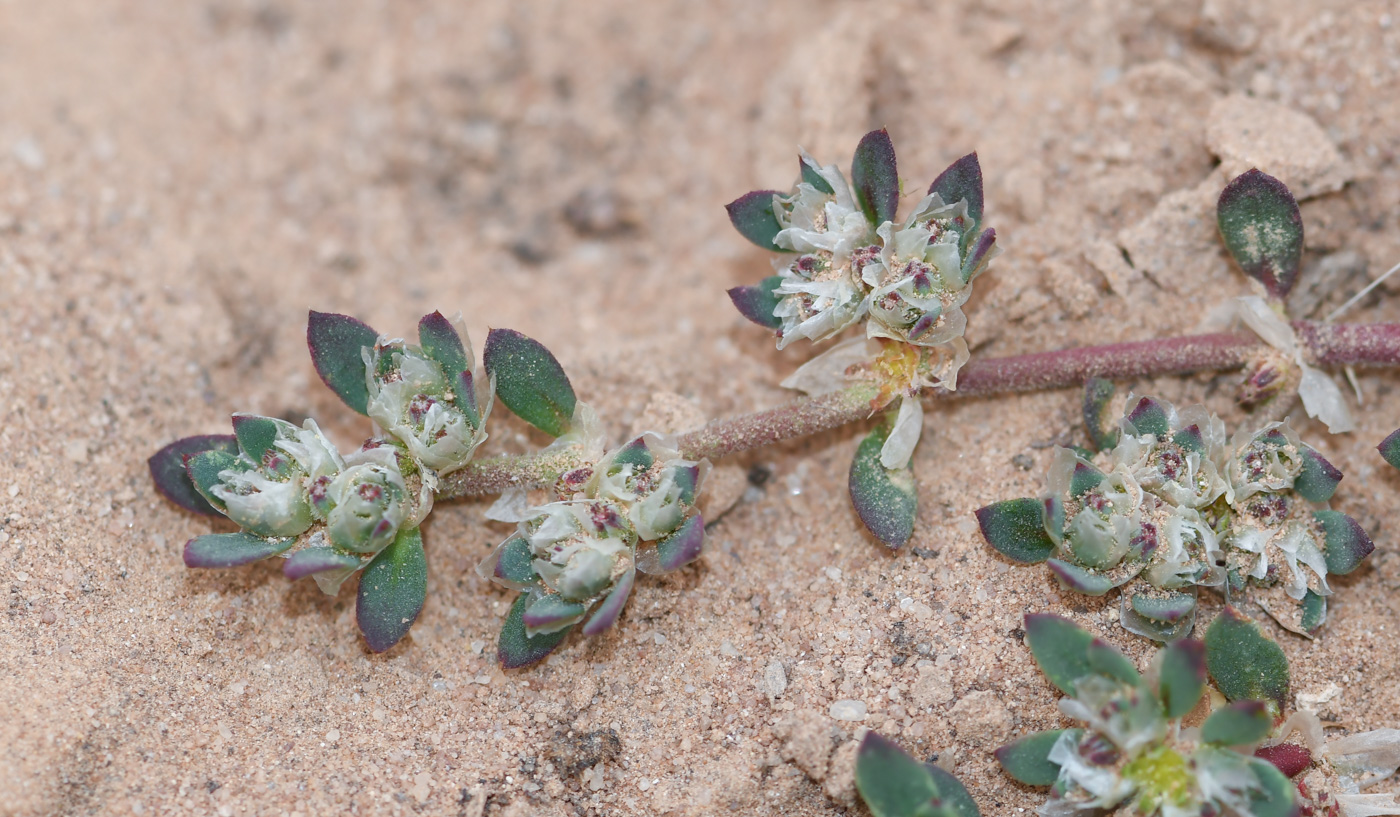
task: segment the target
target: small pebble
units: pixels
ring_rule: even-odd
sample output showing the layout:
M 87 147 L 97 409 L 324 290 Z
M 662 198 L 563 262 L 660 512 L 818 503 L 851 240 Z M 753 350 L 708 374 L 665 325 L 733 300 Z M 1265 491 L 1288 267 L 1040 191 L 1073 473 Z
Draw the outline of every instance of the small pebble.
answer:
M 771 697 L 775 698 L 781 696 L 786 689 L 788 683 L 783 666 L 779 661 L 774 660 L 767 665 L 764 675 L 764 691 Z
M 867 715 L 867 705 L 862 701 L 849 699 L 833 702 L 828 711 L 830 718 L 841 721 L 863 721 Z

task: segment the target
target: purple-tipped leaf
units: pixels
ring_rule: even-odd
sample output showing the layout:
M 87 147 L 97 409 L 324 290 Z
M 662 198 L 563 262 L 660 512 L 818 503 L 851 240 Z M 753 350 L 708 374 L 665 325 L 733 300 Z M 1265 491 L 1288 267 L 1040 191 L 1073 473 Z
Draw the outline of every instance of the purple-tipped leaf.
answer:
M 478 405 L 473 372 L 469 369 L 464 371 L 457 377 L 455 390 L 457 407 L 465 414 L 470 425 L 474 428 L 481 428 L 481 419 Z
M 777 252 L 791 252 L 775 244 L 774 239 L 782 229 L 774 210 L 774 199 L 778 191 L 760 190 L 751 192 L 726 205 L 726 210 L 732 224 L 739 233 L 754 244 L 764 249 Z
M 309 313 L 307 335 L 308 346 L 315 369 L 325 384 L 353 410 L 361 414 L 367 414 L 368 392 L 365 364 L 361 352 L 364 347 L 372 347 L 377 343 L 378 333 L 366 324 L 352 317 L 338 314 L 313 311 Z
M 283 573 L 289 579 L 295 581 L 314 574 L 328 571 L 353 569 L 360 566 L 362 560 L 356 556 L 340 553 L 329 547 L 309 547 L 292 554 L 283 565 Z
M 525 611 L 538 594 L 528 592 L 520 594 L 512 605 L 502 626 L 498 640 L 497 657 L 503 668 L 513 669 L 531 665 L 543 659 L 561 643 L 569 632 L 569 626 L 554 632 L 540 634 L 532 637 L 527 634 L 523 618 Z
M 1130 603 L 1134 611 L 1147 618 L 1160 622 L 1175 623 L 1193 614 L 1197 605 L 1196 596 L 1185 593 L 1169 593 L 1165 595 L 1149 595 L 1138 593 L 1130 596 Z
M 241 462 L 238 457 L 223 450 L 216 449 L 185 456 L 185 466 L 188 477 L 196 491 L 214 508 L 223 513 L 225 506 L 223 501 L 213 494 L 212 488 L 220 482 L 218 474 L 223 471 L 238 466 Z
M 1107 478 L 1104 473 L 1091 465 L 1084 462 L 1077 462 L 1071 474 L 1069 490 L 1071 497 L 1080 498 L 1090 491 L 1098 487 Z
M 588 609 L 582 604 L 568 601 L 552 594 L 538 596 L 525 610 L 521 617 L 528 636 L 551 633 L 568 628 L 581 619 Z
M 649 468 L 656 462 L 644 436 L 636 438 L 619 449 L 613 458 L 613 465 L 632 465 L 639 472 Z
M 597 636 L 614 626 L 626 604 L 635 581 L 636 570 L 630 569 L 614 584 L 614 587 L 580 630 L 585 636 Z
M 1090 440 L 1097 451 L 1109 450 L 1116 447 L 1120 430 L 1110 417 L 1109 407 L 1115 392 L 1114 384 L 1105 378 L 1092 377 L 1085 381 L 1082 409 L 1086 430 Z
M 1093 639 L 1087 651 L 1089 665 L 1095 673 L 1132 686 L 1138 686 L 1143 682 L 1134 664 L 1118 649 L 1099 639 Z
M 1159 655 L 1158 695 L 1168 719 L 1177 719 L 1183 717 L 1195 707 L 1204 691 L 1207 677 L 1204 643 L 1191 639 L 1182 639 L 1167 645 Z
M 1194 605 L 1189 614 L 1175 621 L 1166 621 L 1145 616 L 1136 611 L 1131 601 L 1142 594 L 1133 594 L 1125 591 L 1121 596 L 1119 614 L 1119 620 L 1124 629 L 1137 635 L 1162 643 L 1171 643 L 1189 634 L 1194 627 L 1195 613 Z
M 1244 272 L 1260 283 L 1274 300 L 1281 301 L 1287 297 L 1297 279 L 1303 245 L 1303 224 L 1298 206 L 1292 194 L 1281 181 L 1253 168 L 1231 181 L 1222 192 L 1217 205 L 1218 226 L 1227 250 Z
M 449 382 L 455 381 L 461 374 L 470 370 L 472 363 L 467 357 L 466 350 L 461 337 L 451 322 L 438 311 L 421 317 L 418 327 L 420 345 L 425 355 L 440 365 Z
M 928 190 L 928 194 L 938 193 L 945 204 L 953 204 L 963 199 L 967 200 L 967 213 L 974 226 L 981 223 L 984 209 L 983 179 L 976 151 L 959 158 L 947 168 L 933 181 Z
M 290 548 L 295 542 L 295 538 L 279 539 L 266 539 L 241 532 L 236 533 L 208 534 L 189 540 L 185 545 L 183 555 L 186 566 L 190 568 L 229 568 L 247 564 L 281 554 Z
M 1314 517 L 1323 529 L 1325 536 L 1325 555 L 1328 572 L 1333 574 L 1344 575 L 1354 571 L 1374 549 L 1373 542 L 1358 522 L 1345 514 L 1330 510 L 1314 511 Z
M 1067 589 L 1089 596 L 1102 596 L 1116 586 L 1113 580 L 1066 561 L 1052 558 L 1045 563 L 1059 583 Z
M 512 536 L 499 547 L 496 553 L 496 562 L 493 572 L 494 577 L 510 585 L 523 586 L 534 584 L 538 581 L 538 576 L 533 566 L 534 555 L 531 550 L 527 539 L 517 534 Z
M 1325 502 L 1330 500 L 1343 476 L 1342 472 L 1325 459 L 1318 451 L 1304 446 L 1300 452 L 1303 467 L 1295 480 L 1293 488 L 1299 495 L 1312 502 Z
M 1026 641 L 1037 664 L 1050 682 L 1067 695 L 1074 695 L 1074 683 L 1080 679 L 1095 672 L 1089 661 L 1089 649 L 1094 640 L 1090 634 L 1066 619 L 1052 614 L 1026 614 L 1025 622 Z
M 1231 701 L 1250 700 L 1273 700 L 1282 711 L 1286 701 L 1289 687 L 1289 674 L 1287 660 L 1280 646 L 1267 637 L 1256 623 L 1247 618 L 1232 606 L 1227 606 L 1210 625 L 1204 639 L 1208 672 L 1222 693 Z
M 483 354 L 484 369 L 495 378 L 496 396 L 517 416 L 549 435 L 557 437 L 569 431 L 576 405 L 576 396 L 569 380 L 558 360 L 540 343 L 516 331 L 507 329 L 492 329 L 488 335 Z
M 237 413 L 232 416 L 232 423 L 239 447 L 246 456 L 256 463 L 262 463 L 267 453 L 276 449 L 274 445 L 278 435 L 279 423 L 274 419 L 257 415 L 242 413 Z
M 1385 438 L 1377 447 L 1377 449 L 1386 462 L 1395 468 L 1400 469 L 1400 428 Z
M 1198 425 L 1193 424 L 1179 431 L 1172 435 L 1172 442 L 1188 451 L 1205 454 L 1206 448 L 1204 437 Z
M 852 461 L 848 478 L 848 489 L 853 506 L 862 522 L 873 535 L 888 547 L 898 549 L 908 542 L 912 535 L 917 514 L 918 492 L 911 461 L 898 469 L 886 469 L 881 460 L 881 453 L 892 427 L 889 423 L 882 423 L 860 442 Z
M 636 555 L 636 568 L 644 573 L 659 574 L 673 571 L 689 563 L 699 556 L 703 549 L 704 541 L 704 523 L 700 514 L 696 513 L 688 518 L 675 530 L 654 544 L 639 548 Z
M 1139 435 L 1155 435 L 1160 437 L 1169 433 L 1170 429 L 1168 416 L 1166 408 L 1159 402 L 1149 397 L 1143 397 L 1126 417 Z
M 218 515 L 222 512 L 210 503 L 196 488 L 191 479 L 185 463 L 187 458 L 208 451 L 219 451 L 231 456 L 236 455 L 238 451 L 237 439 L 232 435 L 202 435 L 182 438 L 167 445 L 148 458 L 148 467 L 157 490 L 168 499 L 183 508 L 204 515 Z
M 980 813 L 963 785 L 947 772 L 935 766 L 919 762 L 892 742 L 874 731 L 866 733 L 857 752 L 855 770 L 855 782 L 862 799 L 875 817 L 904 817 L 917 814 L 938 817 L 980 817 Z
M 1030 498 L 1022 498 L 1000 502 L 977 509 L 976 516 L 983 536 L 996 550 L 1011 559 L 1024 564 L 1042 563 L 1054 553 L 1056 544 L 1047 532 L 1045 504 L 1041 500 Z M 1063 510 L 1061 505 L 1059 524 L 1063 525 Z
M 420 612 L 425 600 L 427 580 L 427 564 L 419 528 L 411 528 L 399 532 L 395 540 L 375 557 L 362 573 L 357 596 L 356 619 L 368 645 L 372 652 L 382 652 L 393 646 L 406 635 Z
M 876 227 L 895 218 L 899 196 L 899 185 L 894 147 L 886 130 L 882 129 L 865 135 L 856 148 L 852 166 L 852 184 L 857 202 L 869 221 Z
M 981 232 L 974 242 L 967 240 L 968 246 L 964 249 L 965 257 L 960 270 L 960 284 L 965 285 L 975 279 L 985 268 L 992 256 L 995 248 L 996 234 L 994 229 L 990 228 Z
M 735 287 L 728 290 L 727 293 L 735 307 L 743 317 L 760 326 L 774 330 L 780 329 L 783 321 L 773 314 L 781 299 L 774 291 L 782 283 L 782 276 L 768 276 L 756 285 Z
M 1272 728 L 1273 718 L 1266 703 L 1259 700 L 1245 700 L 1236 702 L 1211 714 L 1201 726 L 1201 741 L 1224 746 L 1236 746 L 1256 743 L 1268 735 Z
M 1051 786 L 1057 781 L 1061 767 L 1048 759 L 1050 751 L 1066 731 L 1073 732 L 1076 742 L 1082 734 L 1082 729 L 1057 729 L 1033 733 L 995 750 L 994 755 L 1002 767 L 1012 778 L 1025 785 L 1038 786 Z

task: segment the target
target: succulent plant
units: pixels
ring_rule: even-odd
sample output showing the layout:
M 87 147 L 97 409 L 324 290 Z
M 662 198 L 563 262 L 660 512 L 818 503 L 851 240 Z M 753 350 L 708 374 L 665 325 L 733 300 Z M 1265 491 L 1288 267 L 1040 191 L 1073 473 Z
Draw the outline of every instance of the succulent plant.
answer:
M 1104 430 L 1103 415 L 1113 390 L 1101 381 L 1086 386 L 1085 418 L 1091 437 L 1110 446 L 1095 456 L 1084 450 L 1058 448 L 1052 462 L 1044 497 L 1002 501 L 976 511 L 983 535 L 1001 554 L 1021 563 L 1045 562 L 1063 587 L 1096 597 L 1122 587 L 1120 621 L 1130 631 L 1162 642 L 1191 632 L 1200 586 L 1242 591 L 1248 588 L 1280 623 L 1298 632 L 1312 634 L 1325 622 L 1328 576 L 1352 572 L 1375 547 L 1356 520 L 1326 507 L 1343 475 L 1317 451 L 1302 442 L 1286 420 L 1226 438 L 1223 423 L 1199 405 L 1180 410 L 1155 398 L 1131 398 L 1116 434 Z
M 872 731 L 865 734 L 857 750 L 855 772 L 857 791 L 874 817 L 980 817 L 980 811 L 961 782 L 948 772 L 932 764 L 920 762 L 886 738 Z

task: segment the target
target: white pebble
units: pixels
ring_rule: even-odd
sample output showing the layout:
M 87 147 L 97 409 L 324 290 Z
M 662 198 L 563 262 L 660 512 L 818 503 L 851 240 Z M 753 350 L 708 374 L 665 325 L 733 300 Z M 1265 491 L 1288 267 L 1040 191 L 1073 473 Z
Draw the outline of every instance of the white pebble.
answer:
M 763 683 L 765 692 L 771 697 L 775 698 L 782 695 L 788 684 L 783 665 L 778 661 L 774 660 L 768 664 L 765 670 Z
M 863 721 L 867 715 L 867 705 L 862 701 L 849 699 L 833 702 L 829 709 L 829 716 L 836 720 L 845 721 Z

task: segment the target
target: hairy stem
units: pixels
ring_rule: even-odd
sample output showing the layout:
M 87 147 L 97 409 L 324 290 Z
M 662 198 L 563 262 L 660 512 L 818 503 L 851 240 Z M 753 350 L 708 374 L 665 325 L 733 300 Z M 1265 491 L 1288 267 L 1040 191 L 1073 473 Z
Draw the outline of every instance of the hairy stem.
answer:
M 925 396 L 940 398 L 978 396 L 998 393 L 1076 387 L 1092 376 L 1119 379 L 1226 370 L 1244 367 L 1251 356 L 1267 348 L 1255 335 L 1217 333 L 1097 346 L 971 361 L 960 371 L 957 391 L 940 390 Z M 720 420 L 680 437 L 681 454 L 688 459 L 716 459 L 755 448 L 810 435 L 869 418 L 877 388 L 870 382 L 857 382 L 846 389 L 816 398 L 805 398 L 769 410 Z M 534 488 L 550 486 L 560 474 L 582 463 L 566 450 L 480 459 L 444 479 L 439 498 L 494 494 L 513 486 Z M 1313 363 L 1320 365 L 1400 365 L 1400 324 L 1336 325 L 1302 321 L 1292 324 Z

